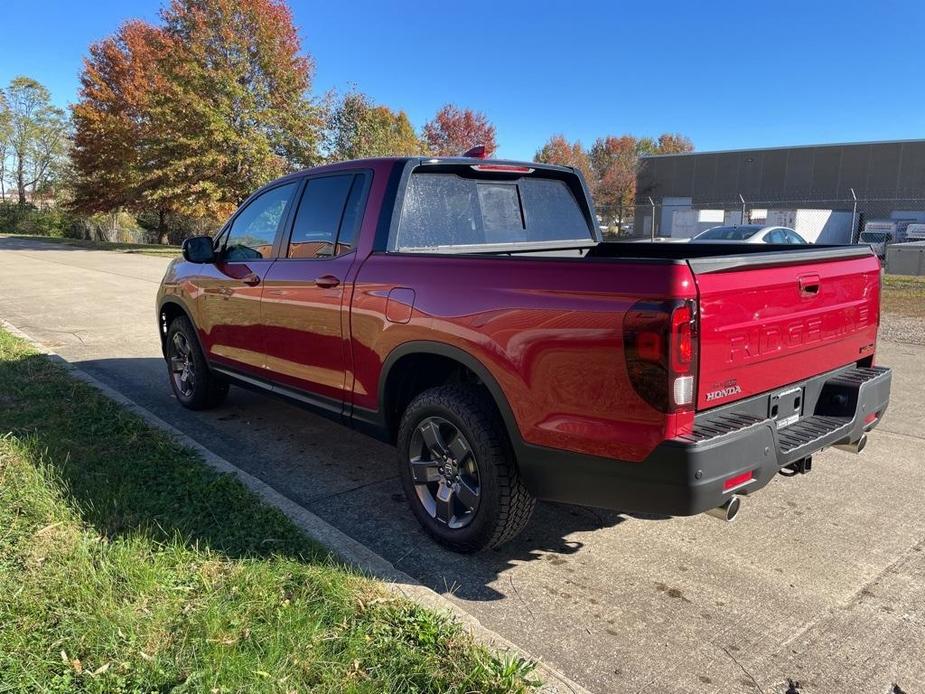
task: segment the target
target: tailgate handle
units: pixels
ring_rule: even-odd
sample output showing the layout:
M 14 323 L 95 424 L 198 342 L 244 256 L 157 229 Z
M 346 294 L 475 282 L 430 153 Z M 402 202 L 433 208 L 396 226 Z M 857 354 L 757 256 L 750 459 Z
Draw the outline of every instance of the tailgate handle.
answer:
M 809 275 L 805 275 L 798 278 L 801 296 L 808 297 L 816 296 L 818 294 L 820 287 L 820 278 L 818 274 L 813 274 Z

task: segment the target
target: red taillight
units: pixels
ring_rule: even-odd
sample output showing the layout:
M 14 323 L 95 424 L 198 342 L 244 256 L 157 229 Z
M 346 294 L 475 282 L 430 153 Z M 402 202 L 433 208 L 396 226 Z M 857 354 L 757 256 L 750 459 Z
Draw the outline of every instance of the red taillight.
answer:
M 692 409 L 694 401 L 696 366 L 696 314 L 694 301 L 668 302 L 651 302 L 643 301 L 632 306 L 624 316 L 624 350 L 629 377 L 634 389 L 649 405 L 662 412 L 673 412 Z
M 693 320 L 692 308 L 688 302 L 674 309 L 672 316 L 672 365 L 674 370 L 679 373 L 686 373 L 691 369 L 694 349 L 693 344 L 693 333 L 692 326 Z
M 641 331 L 637 337 L 636 344 L 639 358 L 651 362 L 658 362 L 662 359 L 663 349 L 662 334 L 652 331 Z
M 749 471 L 726 479 L 723 484 L 723 490 L 726 491 L 736 488 L 752 480 L 753 478 L 753 471 Z

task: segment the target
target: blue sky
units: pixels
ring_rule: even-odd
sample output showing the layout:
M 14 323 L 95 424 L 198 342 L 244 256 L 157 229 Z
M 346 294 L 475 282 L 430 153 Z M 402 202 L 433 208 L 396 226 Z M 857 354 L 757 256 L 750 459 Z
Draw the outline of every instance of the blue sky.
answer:
M 304 46 L 316 59 L 315 92 L 354 85 L 381 103 L 404 109 L 419 127 L 446 101 L 483 110 L 497 126 L 501 156 L 528 159 L 549 135 L 559 132 L 588 144 L 605 134 L 653 135 L 674 130 L 690 136 L 699 150 L 925 137 L 925 4 L 922 0 L 726 2 L 568 2 L 504 0 L 456 2 L 323 1 L 290 0 Z M 74 2 L 70 0 L 6 0 L 0 15 L 0 85 L 19 73 L 30 75 L 47 85 L 62 106 L 75 100 L 81 61 L 89 43 L 109 34 L 131 16 L 156 20 L 160 0 Z

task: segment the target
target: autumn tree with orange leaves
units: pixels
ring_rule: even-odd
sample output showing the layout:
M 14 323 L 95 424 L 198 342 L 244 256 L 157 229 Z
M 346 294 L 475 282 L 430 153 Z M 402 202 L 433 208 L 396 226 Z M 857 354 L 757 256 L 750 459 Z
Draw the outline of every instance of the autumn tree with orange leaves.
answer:
M 694 147 L 692 141 L 687 137 L 678 133 L 666 133 L 659 136 L 655 144 L 654 150 L 647 153 L 656 154 L 672 154 L 689 152 L 693 151 Z
M 459 156 L 469 149 L 477 145 L 484 145 L 486 149 L 486 156 L 491 156 L 496 151 L 495 128 L 484 113 L 470 109 L 463 109 L 448 103 L 440 109 L 432 120 L 426 123 L 423 128 L 423 138 L 430 154 L 437 156 Z
M 553 135 L 536 153 L 534 161 L 571 166 L 580 170 L 587 181 L 599 212 L 608 224 L 615 224 L 619 230 L 632 215 L 635 205 L 637 176 L 644 161 L 643 155 L 679 153 L 693 151 L 693 145 L 690 139 L 680 134 L 666 133 L 655 139 L 648 137 L 639 138 L 629 135 L 600 137 L 595 141 L 589 151 L 585 151 L 579 142 L 570 142 L 562 135 Z
M 636 181 L 639 159 L 639 141 L 631 135 L 599 137 L 594 143 L 590 151 L 593 178 L 591 186 L 596 206 L 613 218 L 621 225 L 633 208 L 635 200 Z
M 174 0 L 161 14 L 160 27 L 137 21 L 125 23 L 115 36 L 92 46 L 82 74 L 80 99 L 74 108 L 75 135 L 74 152 L 77 208 L 85 212 L 120 208 L 159 212 L 159 239 L 165 238 L 164 219 L 171 214 L 218 219 L 230 213 L 255 187 L 290 170 L 315 163 L 321 120 L 319 109 L 307 98 L 314 67 L 311 58 L 302 53 L 290 10 L 283 0 Z
M 535 154 L 534 160 L 538 162 L 572 167 L 578 169 L 589 183 L 592 181 L 591 159 L 579 141 L 569 142 L 561 133 L 551 137 Z
M 143 211 L 147 205 L 143 194 L 149 182 L 146 168 L 145 144 L 155 137 L 149 112 L 152 96 L 164 85 L 157 64 L 162 39 L 160 30 L 144 22 L 132 21 L 126 23 L 111 37 L 92 45 L 81 75 L 80 101 L 71 108 L 75 132 L 71 156 L 76 175 L 74 183 L 74 206 L 78 211 L 91 214 L 121 208 L 138 212 Z

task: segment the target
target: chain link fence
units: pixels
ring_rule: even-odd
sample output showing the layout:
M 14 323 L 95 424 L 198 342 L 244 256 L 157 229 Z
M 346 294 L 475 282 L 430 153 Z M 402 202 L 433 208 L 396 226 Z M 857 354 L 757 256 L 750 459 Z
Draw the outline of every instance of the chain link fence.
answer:
M 757 224 L 792 228 L 809 243 L 844 244 L 865 242 L 914 240 L 917 233 L 925 240 L 925 197 L 889 198 L 812 199 L 783 195 L 775 199 L 750 200 L 745 197 L 716 201 L 704 201 L 687 198 L 669 198 L 637 200 L 636 204 L 617 207 L 597 207 L 597 213 L 601 230 L 606 240 L 686 240 L 711 227 L 728 225 Z

